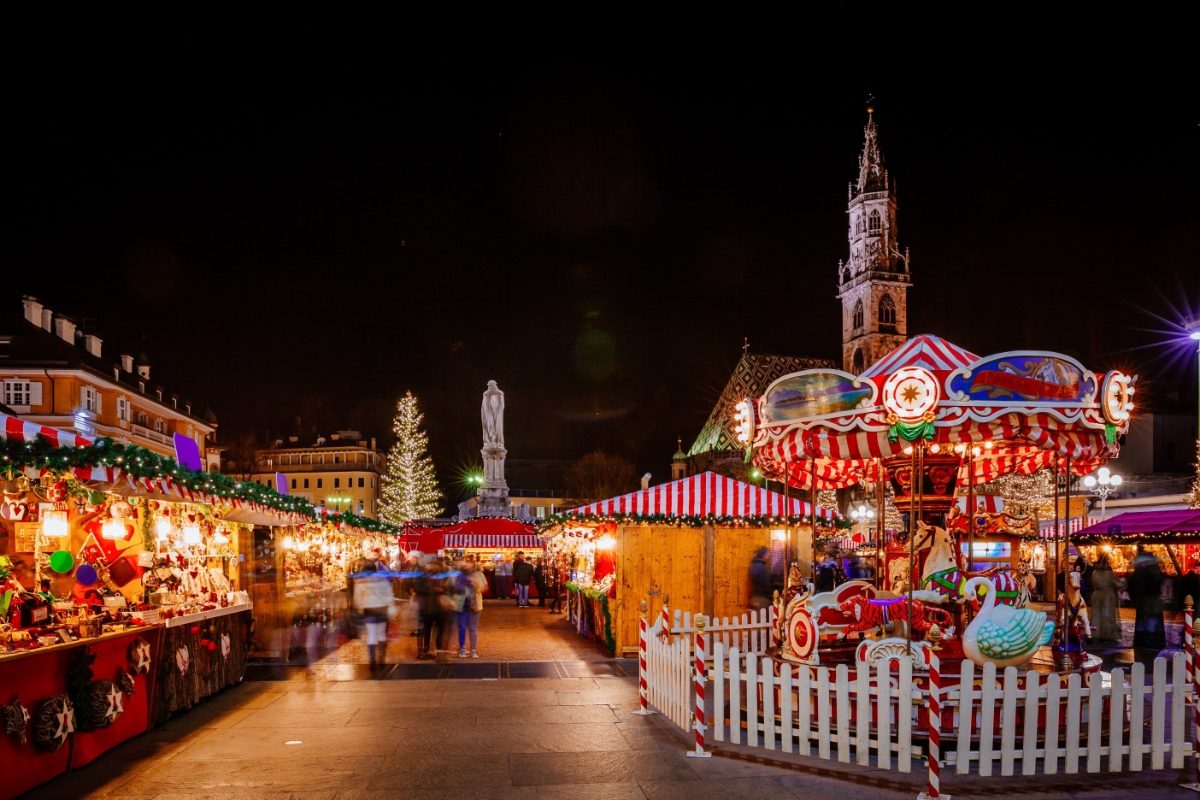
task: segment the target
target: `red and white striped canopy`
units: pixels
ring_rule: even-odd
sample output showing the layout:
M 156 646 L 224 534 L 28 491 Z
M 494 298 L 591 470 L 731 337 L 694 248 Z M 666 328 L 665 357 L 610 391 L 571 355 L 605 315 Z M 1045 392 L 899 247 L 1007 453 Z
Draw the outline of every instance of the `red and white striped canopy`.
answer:
M 94 439 L 75 433 L 47 426 L 6 415 L 0 413 L 0 422 L 2 426 L 0 433 L 5 439 L 22 442 L 33 442 L 39 437 L 46 438 L 53 447 L 85 447 L 94 444 Z M 86 468 L 82 467 L 73 470 L 79 480 L 92 481 L 111 482 L 118 471 L 112 468 L 96 467 Z
M 812 505 L 797 498 L 786 498 L 780 494 L 709 471 L 697 475 L 572 509 L 569 514 L 585 515 L 737 517 L 775 516 L 806 517 L 812 515 Z M 837 515 L 834 510 L 821 508 L 818 515 L 826 519 L 832 519 Z
M 505 517 L 478 517 L 464 520 L 457 524 L 434 526 L 406 526 L 401 535 L 401 546 L 407 549 L 415 549 L 425 553 L 433 553 L 443 549 L 483 548 L 488 549 L 542 549 L 543 541 L 532 524 Z
M 928 334 L 921 334 L 909 340 L 879 361 L 873 364 L 862 374 L 862 378 L 872 378 L 889 375 L 903 367 L 922 367 L 934 373 L 948 373 L 957 369 L 964 368 L 979 360 L 978 356 L 942 338 Z

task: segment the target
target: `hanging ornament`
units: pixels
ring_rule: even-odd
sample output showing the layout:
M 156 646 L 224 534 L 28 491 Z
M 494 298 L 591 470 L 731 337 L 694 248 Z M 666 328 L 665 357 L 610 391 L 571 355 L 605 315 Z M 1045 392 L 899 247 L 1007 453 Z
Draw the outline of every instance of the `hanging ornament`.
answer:
M 35 744 L 44 751 L 53 752 L 59 750 L 76 728 L 75 709 L 67 695 L 56 695 L 43 702 L 34 717 L 33 736 Z
M 109 509 L 111 517 L 118 519 L 126 518 L 132 515 L 132 508 L 128 502 L 124 500 L 117 500 L 111 504 Z
M 88 706 L 86 710 L 81 710 L 81 714 L 86 717 L 89 728 L 104 728 L 111 724 L 123 711 L 123 694 L 113 681 L 97 681 L 89 684 L 86 697 Z
M 118 688 L 127 696 L 133 696 L 136 692 L 136 683 L 133 674 L 127 670 L 122 669 L 118 669 L 115 682 Z
M 190 654 L 187 646 L 180 646 L 176 652 L 176 663 L 180 676 L 186 675 L 190 666 Z
M 220 651 L 223 658 L 228 658 L 231 650 L 231 639 L 229 635 L 223 632 L 220 636 Z
M 138 637 L 131 643 L 128 654 L 131 668 L 135 674 L 145 674 L 149 672 L 151 664 L 151 650 L 150 643 L 143 637 Z
M 3 707 L 4 732 L 20 744 L 26 744 L 28 737 L 28 724 L 30 720 L 29 710 L 20 702 L 19 696 L 15 696 L 11 702 Z

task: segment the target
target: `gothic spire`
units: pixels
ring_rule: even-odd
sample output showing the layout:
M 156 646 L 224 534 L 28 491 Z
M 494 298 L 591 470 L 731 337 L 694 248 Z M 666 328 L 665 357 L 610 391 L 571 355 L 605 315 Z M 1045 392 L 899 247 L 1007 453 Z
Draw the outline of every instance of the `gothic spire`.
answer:
M 883 191 L 887 190 L 887 176 L 883 166 L 883 157 L 878 147 L 876 127 L 873 116 L 873 106 L 867 106 L 868 117 L 867 124 L 864 129 L 864 144 L 859 163 L 859 175 L 856 188 L 858 193 Z

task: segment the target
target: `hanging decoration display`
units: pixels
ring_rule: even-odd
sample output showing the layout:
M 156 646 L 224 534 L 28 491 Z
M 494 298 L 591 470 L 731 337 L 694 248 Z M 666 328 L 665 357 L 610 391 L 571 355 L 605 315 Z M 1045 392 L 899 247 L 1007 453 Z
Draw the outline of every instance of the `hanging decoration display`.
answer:
M 145 674 L 149 673 L 151 664 L 151 647 L 149 641 L 143 637 L 138 636 L 130 645 L 129 652 L 130 666 L 135 674 Z
M 3 707 L 4 732 L 20 745 L 27 742 L 30 717 L 29 711 L 21 702 L 19 696 L 15 696 L 12 701 Z
M 73 556 L 69 551 L 63 550 L 57 550 L 50 555 L 50 566 L 53 571 L 61 574 L 65 574 L 71 571 L 74 566 L 75 561 Z
M 223 632 L 220 636 L 220 651 L 223 659 L 227 659 L 231 650 L 231 640 L 229 635 Z
M 64 745 L 69 737 L 76 729 L 75 709 L 70 699 L 64 693 L 47 699 L 40 705 L 34 718 L 33 733 L 34 742 L 39 749 L 49 752 L 55 752 Z
M 132 697 L 136 692 L 136 683 L 133 674 L 127 670 L 122 669 L 118 669 L 115 683 L 120 690 L 127 696 Z
M 186 646 L 180 646 L 177 650 L 175 656 L 176 666 L 179 673 L 182 676 L 188 673 L 190 666 L 190 652 Z
M 88 729 L 97 729 L 107 727 L 123 712 L 124 695 L 114 681 L 95 681 L 88 685 L 86 695 L 87 708 L 78 708 L 79 714 L 86 719 Z

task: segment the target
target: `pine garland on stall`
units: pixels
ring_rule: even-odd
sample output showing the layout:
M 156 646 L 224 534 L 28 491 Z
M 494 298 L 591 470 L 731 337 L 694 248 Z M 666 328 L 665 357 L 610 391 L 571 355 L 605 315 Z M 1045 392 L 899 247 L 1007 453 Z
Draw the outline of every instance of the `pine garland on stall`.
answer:
M 389 453 L 386 473 L 382 481 L 381 517 L 395 525 L 402 525 L 410 520 L 435 517 L 440 511 L 442 494 L 438 488 L 431 456 L 427 454 L 428 437 L 421 427 L 424 415 L 419 412 L 417 399 L 409 390 L 398 402 L 392 428 L 397 440 Z

